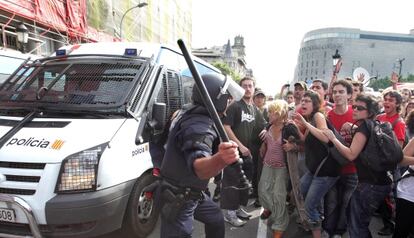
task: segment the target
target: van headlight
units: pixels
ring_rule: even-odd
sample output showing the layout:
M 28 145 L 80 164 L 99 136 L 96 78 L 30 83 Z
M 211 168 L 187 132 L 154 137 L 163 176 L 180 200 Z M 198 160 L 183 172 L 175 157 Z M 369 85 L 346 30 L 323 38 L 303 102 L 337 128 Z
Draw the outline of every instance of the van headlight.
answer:
M 96 190 L 97 179 L 97 175 L 99 160 L 101 156 L 107 145 L 107 143 L 100 145 L 71 155 L 64 159 L 62 163 L 55 192 L 58 193 L 71 193 L 92 191 Z

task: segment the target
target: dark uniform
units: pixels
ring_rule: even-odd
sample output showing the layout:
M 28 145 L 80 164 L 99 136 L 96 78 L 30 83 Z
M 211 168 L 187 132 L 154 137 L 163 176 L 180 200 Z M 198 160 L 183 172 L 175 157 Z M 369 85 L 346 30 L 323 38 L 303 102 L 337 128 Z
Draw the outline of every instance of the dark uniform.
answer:
M 204 104 L 205 97 L 201 96 L 203 91 L 194 86 L 192 97 L 194 105 L 184 108 L 172 122 L 167 142 L 167 146 L 161 167 L 162 180 L 158 189 L 164 203 L 161 214 L 161 237 L 192 237 L 193 223 L 194 218 L 205 224 L 205 233 L 207 238 L 224 238 L 225 230 L 223 214 L 219 208 L 209 197 L 205 196 L 203 192 L 207 187 L 209 178 L 216 175 L 228 165 L 236 162 L 239 158 L 237 151 L 237 144 L 233 142 L 220 142 L 214 123 Z M 240 99 L 245 92 L 233 81 L 221 74 L 205 74 L 201 78 L 217 113 L 221 114 L 225 112 L 230 96 Z
M 172 123 L 172 128 L 169 134 L 165 156 L 161 168 L 161 174 L 164 180 L 176 187 L 178 193 L 184 194 L 185 200 L 175 219 L 168 219 L 168 206 L 164 206 L 162 212 L 161 237 L 191 237 L 193 226 L 193 219 L 199 220 L 205 224 L 205 229 L 206 237 L 217 238 L 224 237 L 225 231 L 223 216 L 219 208 L 208 196 L 204 196 L 202 191 L 206 189 L 208 184 L 208 180 L 202 180 L 198 178 L 194 170 L 193 165 L 194 161 L 199 158 L 210 156 L 214 153 L 219 143 L 218 135 L 214 128 L 214 124 L 207 111 L 203 106 L 195 106 L 180 113 Z

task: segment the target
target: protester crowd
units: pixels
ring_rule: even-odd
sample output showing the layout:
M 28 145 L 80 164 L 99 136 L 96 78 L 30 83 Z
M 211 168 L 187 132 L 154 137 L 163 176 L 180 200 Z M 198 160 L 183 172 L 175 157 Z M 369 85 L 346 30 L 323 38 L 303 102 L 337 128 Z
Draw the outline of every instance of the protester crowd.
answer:
M 361 238 L 382 235 L 387 236 L 392 235 L 396 238 L 414 237 L 414 221 L 411 217 L 414 212 L 414 155 L 414 110 L 414 101 L 410 90 L 388 90 L 383 92 L 381 97 L 375 97 L 365 93 L 361 81 L 348 78 L 335 80 L 329 85 L 322 80 L 314 80 L 309 88 L 305 82 L 295 82 L 293 91 L 288 91 L 289 85 L 282 86 L 279 99 L 266 101 L 266 97 L 263 91 L 255 87 L 255 79 L 246 76 L 240 82 L 240 86 L 246 91 L 243 98 L 230 104 L 222 121 L 229 138 L 237 144 L 247 179 L 252 182 L 253 187 L 250 191 L 225 188 L 237 182 L 231 167 L 227 167 L 214 179 L 217 186 L 213 200 L 219 203 L 224 215 L 224 220 L 234 226 L 242 226 L 247 223 L 251 215 L 244 208 L 247 204 L 249 198 L 255 198 L 254 207 L 264 207 L 260 219 L 267 219 L 275 237 L 282 237 L 289 223 L 289 215 L 296 206 L 298 214 L 303 208 L 305 219 L 297 219 L 302 227 L 312 232 L 313 237 L 341 237 L 347 232 L 351 238 Z M 401 158 L 395 153 L 396 166 L 394 170 L 387 167 L 374 168 L 365 158 L 378 153 L 372 145 L 375 136 L 373 131 L 379 123 L 388 123 L 393 139 L 398 147 L 393 149 L 401 152 Z M 373 216 L 381 217 L 384 227 L 378 231 L 369 231 L 369 223 Z M 293 182 L 300 183 L 300 196 L 295 196 Z M 292 168 L 288 158 L 297 160 Z M 292 181 L 297 174 L 301 181 Z

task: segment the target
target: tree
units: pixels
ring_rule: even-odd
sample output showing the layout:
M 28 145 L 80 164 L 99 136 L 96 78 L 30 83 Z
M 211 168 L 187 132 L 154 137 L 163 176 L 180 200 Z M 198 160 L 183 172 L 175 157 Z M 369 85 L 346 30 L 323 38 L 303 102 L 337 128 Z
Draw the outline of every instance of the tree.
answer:
M 369 84 L 368 87 L 372 87 L 375 91 L 378 91 L 378 89 L 386 89 L 386 88 L 391 86 L 391 82 L 389 77 L 387 75 L 387 77 L 379 79 L 372 79 Z M 409 74 L 407 78 L 400 78 L 400 82 L 414 82 L 414 75 L 410 74 Z
M 231 68 L 224 62 L 220 61 L 215 61 L 217 62 L 213 62 L 212 65 L 219 69 L 222 73 L 226 75 L 230 75 L 234 81 L 239 82 L 241 79 L 241 75 L 240 75 Z
M 391 86 L 391 82 L 389 77 L 387 75 L 387 77 L 379 79 L 371 79 L 369 84 L 368 87 L 372 87 L 375 91 L 378 91 L 380 89 L 384 89 L 390 86 Z

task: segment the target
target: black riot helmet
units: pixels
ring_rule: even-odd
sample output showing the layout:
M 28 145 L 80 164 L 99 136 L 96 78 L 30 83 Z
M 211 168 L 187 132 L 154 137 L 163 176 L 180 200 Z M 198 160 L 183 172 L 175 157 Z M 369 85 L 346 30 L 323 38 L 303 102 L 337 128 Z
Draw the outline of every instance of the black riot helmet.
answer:
M 217 112 L 220 113 L 224 112 L 227 106 L 228 100 L 232 95 L 233 99 L 239 100 L 244 94 L 244 90 L 235 83 L 230 77 L 224 76 L 220 74 L 214 73 L 208 73 L 210 74 L 205 74 L 201 76 L 210 97 L 214 105 Z M 194 85 L 193 90 L 193 96 L 192 94 L 193 103 L 197 105 L 204 105 L 203 101 L 199 92 L 196 85 Z

